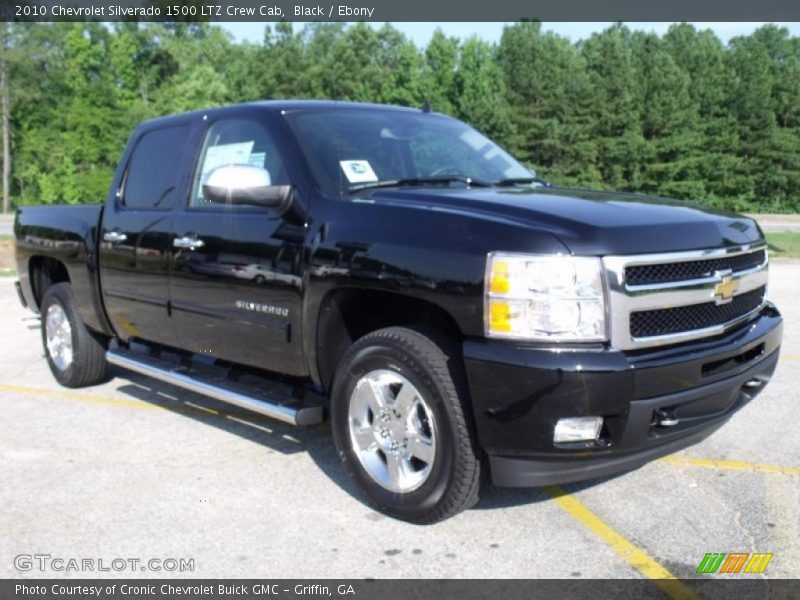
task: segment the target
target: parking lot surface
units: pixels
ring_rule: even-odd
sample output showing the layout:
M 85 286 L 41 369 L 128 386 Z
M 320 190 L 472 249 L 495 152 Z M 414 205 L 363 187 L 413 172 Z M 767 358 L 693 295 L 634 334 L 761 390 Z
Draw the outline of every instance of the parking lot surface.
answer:
M 774 262 L 769 294 L 785 315 L 783 355 L 769 388 L 705 442 L 621 476 L 558 488 L 527 490 L 493 489 L 478 507 L 432 527 L 413 526 L 381 516 L 359 501 L 337 464 L 328 425 L 299 430 L 122 370 L 113 370 L 113 378 L 102 386 L 70 391 L 56 385 L 42 356 L 38 319 L 19 305 L 10 278 L 0 279 L 0 399 L 4 407 L 0 428 L 0 455 L 3 484 L 0 488 L 0 577 L 190 576 L 194 577 L 517 578 L 677 578 L 664 591 L 672 597 L 690 597 L 697 567 L 707 552 L 766 552 L 775 555 L 762 577 L 800 577 L 800 450 L 797 413 L 800 408 L 800 262 Z M 13 558 L 37 552 L 65 558 L 195 559 L 193 572 L 95 572 L 19 571 Z

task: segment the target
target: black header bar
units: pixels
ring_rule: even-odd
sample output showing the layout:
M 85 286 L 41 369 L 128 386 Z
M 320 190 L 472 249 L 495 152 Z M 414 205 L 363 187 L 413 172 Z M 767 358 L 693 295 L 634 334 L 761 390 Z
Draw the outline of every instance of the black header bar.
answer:
M 289 0 L 248 0 L 238 1 L 214 0 L 32 0 L 26 1 L 0 0 L 0 11 L 4 21 L 115 21 L 130 20 L 153 21 L 261 22 L 278 21 L 452 21 L 494 21 L 498 22 L 528 20 L 554 21 L 800 21 L 800 3 L 796 0 L 705 0 L 701 2 L 694 0 L 550 0 L 364 0 L 313 1 Z
M 669 580 L 656 582 L 644 579 L 616 580 L 483 580 L 354 580 L 220 579 L 64 579 L 0 580 L 0 599 L 5 600 L 239 600 L 409 600 L 413 599 L 460 600 L 525 600 L 554 598 L 566 600 L 630 599 L 683 597 L 676 588 L 676 594 L 669 593 Z M 800 580 L 774 580 L 743 578 L 712 578 L 678 581 L 705 599 L 727 599 L 733 597 L 742 600 L 767 598 L 786 599 L 800 597 Z

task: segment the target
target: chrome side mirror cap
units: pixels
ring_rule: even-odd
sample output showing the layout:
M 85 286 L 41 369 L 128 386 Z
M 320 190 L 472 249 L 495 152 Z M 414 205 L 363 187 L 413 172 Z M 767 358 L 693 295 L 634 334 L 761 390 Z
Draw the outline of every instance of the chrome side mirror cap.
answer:
M 270 173 L 265 169 L 253 165 L 235 164 L 218 167 L 212 170 L 202 188 L 203 196 L 208 202 L 244 205 L 253 205 L 262 206 L 273 209 L 279 209 L 287 202 L 291 192 L 291 187 L 287 185 L 278 186 L 272 185 Z

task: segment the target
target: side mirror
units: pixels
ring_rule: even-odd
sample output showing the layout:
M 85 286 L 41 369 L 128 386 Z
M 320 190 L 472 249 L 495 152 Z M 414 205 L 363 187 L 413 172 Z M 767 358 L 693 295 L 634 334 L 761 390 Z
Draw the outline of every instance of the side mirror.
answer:
M 203 196 L 208 202 L 263 206 L 273 210 L 282 216 L 290 208 L 294 200 L 293 188 L 288 185 L 272 185 L 269 172 L 263 168 L 251 165 L 237 164 L 218 167 L 212 170 L 202 188 Z

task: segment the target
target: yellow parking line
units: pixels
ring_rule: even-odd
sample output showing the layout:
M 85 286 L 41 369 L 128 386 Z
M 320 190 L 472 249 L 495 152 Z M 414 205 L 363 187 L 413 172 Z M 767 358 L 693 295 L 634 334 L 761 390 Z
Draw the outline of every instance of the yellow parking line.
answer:
M 210 408 L 195 406 L 184 403 L 167 406 L 133 399 L 117 398 L 87 394 L 65 390 L 50 390 L 39 388 L 0 383 L 0 392 L 12 393 L 43 397 L 56 397 L 62 399 L 68 399 L 97 404 L 108 405 L 126 408 L 154 410 L 164 410 L 186 414 L 211 414 L 215 416 L 226 416 L 227 414 Z
M 721 470 L 730 470 L 779 474 L 794 476 L 800 476 L 800 468 L 796 467 L 767 464 L 752 463 L 745 461 L 721 459 L 711 459 L 673 455 L 660 458 L 659 462 L 677 466 L 694 467 Z
M 140 401 L 99 396 L 68 391 L 64 389 L 58 390 L 51 390 L 10 384 L 0 383 L 0 392 L 23 394 L 42 397 L 52 397 L 65 398 L 100 404 L 119 406 L 129 408 L 135 408 L 167 410 L 159 406 Z
M 674 600 L 695 600 L 700 597 L 643 550 L 628 540 L 606 523 L 575 497 L 568 494 L 561 486 L 550 486 L 545 489 L 559 507 L 599 537 L 632 566 L 646 577 L 654 580 L 655 584 Z
M 70 391 L 65 389 L 54 390 L 10 384 L 0 383 L 0 393 L 12 393 L 38 397 L 52 397 L 60 399 L 70 399 L 90 403 L 137 409 L 162 410 L 182 414 L 208 416 L 233 419 L 255 427 L 254 421 L 272 421 L 269 418 L 246 410 L 219 410 L 186 401 L 159 398 L 149 401 L 101 396 Z M 234 419 L 237 415 L 240 419 Z
M 800 361 L 800 355 L 782 354 L 781 353 L 780 358 L 780 359 L 785 360 L 796 361 Z

